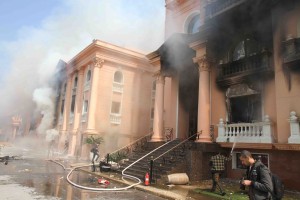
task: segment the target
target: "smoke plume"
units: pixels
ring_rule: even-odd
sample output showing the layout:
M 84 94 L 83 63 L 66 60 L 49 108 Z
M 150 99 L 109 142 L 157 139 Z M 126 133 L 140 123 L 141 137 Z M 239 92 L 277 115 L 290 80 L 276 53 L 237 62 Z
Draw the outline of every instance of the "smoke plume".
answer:
M 53 92 L 49 87 L 49 82 L 53 76 L 58 62 L 61 59 L 67 62 L 95 39 L 99 39 L 110 43 L 142 52 L 147 53 L 158 48 L 163 41 L 164 13 L 164 0 L 145 0 L 141 1 L 127 0 L 64 0 L 60 6 L 54 10 L 51 15 L 44 19 L 39 27 L 22 27 L 19 31 L 19 36 L 16 41 L 6 43 L 5 53 L 11 58 L 7 75 L 2 82 L 0 90 L 1 95 L 0 104 L 1 114 L 0 119 L 3 127 L 3 122 L 11 116 L 17 114 L 24 116 L 35 109 L 43 115 L 43 120 L 39 128 L 41 133 L 50 128 L 53 117 Z M 0 40 L 1 44 L 5 43 Z

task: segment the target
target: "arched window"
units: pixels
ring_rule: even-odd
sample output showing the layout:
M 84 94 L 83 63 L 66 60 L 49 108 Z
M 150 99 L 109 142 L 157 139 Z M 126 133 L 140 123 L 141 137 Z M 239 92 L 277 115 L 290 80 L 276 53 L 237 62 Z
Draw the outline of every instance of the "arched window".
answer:
M 86 82 L 90 82 L 91 78 L 91 70 L 88 70 L 86 77 Z
M 187 29 L 187 33 L 191 34 L 199 32 L 199 30 L 201 25 L 200 18 L 200 14 L 195 14 L 197 15 L 194 15 L 191 19 L 186 22 L 188 22 Z
M 123 76 L 122 72 L 118 71 L 116 71 L 114 75 L 114 82 L 121 83 L 123 83 Z

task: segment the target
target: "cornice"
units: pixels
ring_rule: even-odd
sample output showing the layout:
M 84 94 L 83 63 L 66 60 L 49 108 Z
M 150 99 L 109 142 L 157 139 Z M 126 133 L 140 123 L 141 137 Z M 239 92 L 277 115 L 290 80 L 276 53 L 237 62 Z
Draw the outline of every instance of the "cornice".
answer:
M 284 143 L 286 144 L 273 143 L 275 144 L 267 143 L 236 143 L 235 148 L 238 149 L 260 149 L 277 150 L 281 150 L 296 151 L 300 151 L 300 144 L 292 144 Z M 227 148 L 231 148 L 233 147 L 233 143 L 227 142 L 220 142 L 222 143 L 217 143 L 222 147 Z

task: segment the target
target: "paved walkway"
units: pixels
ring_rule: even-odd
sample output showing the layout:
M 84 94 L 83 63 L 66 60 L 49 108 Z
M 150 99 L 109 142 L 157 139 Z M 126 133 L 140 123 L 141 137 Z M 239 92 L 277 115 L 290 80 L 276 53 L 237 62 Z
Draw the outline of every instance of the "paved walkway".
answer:
M 190 199 L 191 200 L 196 199 L 189 195 L 189 191 L 197 188 L 206 189 L 211 187 L 211 185 L 209 181 L 205 184 L 199 184 L 201 183 L 190 185 L 161 185 L 153 184 L 155 185 L 146 186 L 143 184 L 143 180 L 141 180 L 142 182 L 141 184 L 134 186 L 134 188 L 147 192 L 154 194 L 161 197 L 169 199 L 182 200 Z M 107 172 L 101 172 L 97 171 L 95 172 L 91 172 L 90 169 L 85 168 L 81 169 L 81 170 L 91 174 L 93 174 L 99 177 L 103 177 L 103 178 L 123 184 L 127 185 L 131 185 L 135 183 L 129 179 L 123 179 L 121 175 L 120 174 L 113 171 Z M 83 165 L 87 165 L 90 163 L 84 163 L 80 162 L 82 163 L 75 163 L 71 164 L 71 167 L 77 167 Z M 204 199 L 211 199 L 208 197 Z

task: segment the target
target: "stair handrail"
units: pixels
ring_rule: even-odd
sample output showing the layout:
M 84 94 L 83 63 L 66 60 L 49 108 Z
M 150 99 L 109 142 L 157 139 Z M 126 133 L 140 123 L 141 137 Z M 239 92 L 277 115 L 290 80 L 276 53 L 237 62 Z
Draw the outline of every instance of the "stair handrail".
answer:
M 181 145 L 186 142 L 191 138 L 198 134 L 199 133 L 196 133 L 194 134 L 188 138 L 178 144 L 170 149 L 164 153 L 160 155 L 154 159 L 153 160 L 152 158 L 153 162 L 163 156 L 171 151 Z
M 152 132 L 146 135 L 141 137 L 125 146 L 118 149 L 112 152 L 107 154 L 107 163 L 109 160 L 109 156 L 118 152 L 129 147 L 130 146 L 131 146 L 148 137 L 150 136 L 150 138 L 153 133 L 154 132 Z
M 151 159 L 150 164 L 150 183 L 151 183 L 153 179 L 152 180 L 153 172 L 153 165 L 154 161 L 155 161 L 160 158 L 166 154 L 170 152 L 179 146 L 180 146 L 186 142 L 191 138 L 196 136 L 199 137 L 199 132 L 198 132 L 194 134 L 178 144 L 173 147 L 164 153 L 153 159 Z
M 125 171 L 132 166 L 138 162 L 151 154 L 156 151 L 165 146 L 174 141 L 175 140 L 171 140 L 161 145 L 148 153 L 132 163 L 133 164 L 128 165 L 125 169 L 123 169 L 122 173 L 123 175 Z

